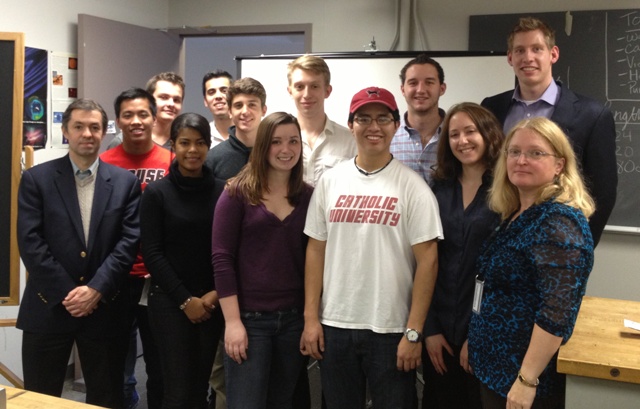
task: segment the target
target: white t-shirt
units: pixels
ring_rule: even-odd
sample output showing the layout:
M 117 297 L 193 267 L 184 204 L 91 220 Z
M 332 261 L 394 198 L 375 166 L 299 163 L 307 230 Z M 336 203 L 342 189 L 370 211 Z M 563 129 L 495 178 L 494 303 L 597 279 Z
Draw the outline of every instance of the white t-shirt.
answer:
M 412 250 L 413 245 L 443 237 L 437 202 L 431 190 L 423 179 L 413 170 L 394 159 L 382 172 L 367 177 L 357 170 L 352 160 L 341 163 L 324 174 L 314 191 L 309 208 L 304 233 L 315 239 L 326 242 L 325 259 L 320 317 L 322 324 L 342 328 L 371 330 L 378 333 L 398 333 L 404 331 L 408 320 L 416 263 Z
M 322 175 L 325 171 L 332 168 L 341 162 L 352 158 L 356 155 L 357 151 L 354 137 L 348 129 L 334 122 L 327 118 L 323 132 L 319 134 L 312 149 L 305 139 L 303 142 L 303 159 L 304 169 L 303 180 L 310 185 L 315 186 Z

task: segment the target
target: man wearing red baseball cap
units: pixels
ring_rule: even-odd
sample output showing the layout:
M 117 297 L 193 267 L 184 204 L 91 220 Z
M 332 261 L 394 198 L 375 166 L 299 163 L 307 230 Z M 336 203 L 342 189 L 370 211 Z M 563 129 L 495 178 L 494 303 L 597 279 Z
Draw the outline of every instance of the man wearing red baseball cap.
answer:
M 357 144 L 357 155 L 353 161 L 345 161 L 324 173 L 315 190 L 308 210 L 305 231 L 309 237 L 305 273 L 305 326 L 300 346 L 302 353 L 318 359 L 322 370 L 322 387 L 328 408 L 364 408 L 366 384 L 369 386 L 374 408 L 413 408 L 415 403 L 415 370 L 421 363 L 421 333 L 430 303 L 437 271 L 437 240 L 443 238 L 437 203 L 433 194 L 420 175 L 393 158 L 390 149 L 391 141 L 400 123 L 399 112 L 393 95 L 386 89 L 370 87 L 356 93 L 351 102 L 348 124 Z

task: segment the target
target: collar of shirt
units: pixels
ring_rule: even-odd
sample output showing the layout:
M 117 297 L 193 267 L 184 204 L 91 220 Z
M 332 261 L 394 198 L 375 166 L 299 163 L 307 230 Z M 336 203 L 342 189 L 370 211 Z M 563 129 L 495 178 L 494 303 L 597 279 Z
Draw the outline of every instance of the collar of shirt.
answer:
M 97 158 L 92 165 L 91 164 L 87 170 L 90 172 L 84 177 L 89 176 L 95 174 L 97 170 L 99 163 L 99 159 Z M 82 174 L 83 171 L 75 164 L 71 158 L 69 158 L 69 159 L 71 163 L 74 175 Z
M 554 112 L 555 106 L 560 95 L 558 83 L 552 82 L 539 99 L 532 101 L 526 101 L 522 99 L 519 86 L 513 92 L 512 103 L 507 114 L 503 125 L 503 129 L 506 134 L 521 120 L 539 116 L 543 117 L 550 118 Z
M 408 110 L 400 119 L 400 126 L 395 136 L 402 136 L 406 135 L 408 139 L 415 139 L 421 142 L 421 136 L 418 131 L 411 127 L 407 120 L 408 114 Z M 442 127 L 442 124 L 446 113 L 443 109 L 439 108 L 438 110 L 441 121 L 435 133 L 430 140 L 427 145 L 427 146 L 438 142 Z
M 541 96 L 541 97 L 534 101 L 526 101 L 522 98 L 519 85 L 517 85 L 514 91 L 513 98 L 515 100 L 527 104 L 532 104 L 541 101 L 545 102 L 552 106 L 556 105 L 559 95 L 559 86 L 553 80 Z

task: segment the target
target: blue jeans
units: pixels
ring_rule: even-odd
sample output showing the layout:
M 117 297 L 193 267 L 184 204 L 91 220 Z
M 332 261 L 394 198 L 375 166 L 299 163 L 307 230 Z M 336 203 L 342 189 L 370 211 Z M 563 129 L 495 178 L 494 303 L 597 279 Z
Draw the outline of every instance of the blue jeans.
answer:
M 381 334 L 368 330 L 344 329 L 323 325 L 325 350 L 320 361 L 322 388 L 328 409 L 364 409 L 366 388 L 368 384 L 374 408 L 395 409 L 411 409 L 415 408 L 416 392 L 415 384 L 416 378 L 415 371 L 405 372 L 397 369 L 397 349 L 403 333 Z
M 225 370 L 227 393 L 227 404 L 229 409 L 292 409 L 292 396 L 301 370 L 305 363 L 305 357 L 300 353 L 299 344 L 304 325 L 304 318 L 299 310 L 269 313 L 253 312 L 241 312 L 241 318 L 247 333 L 249 345 L 247 352 L 248 359 L 238 364 L 225 354 Z

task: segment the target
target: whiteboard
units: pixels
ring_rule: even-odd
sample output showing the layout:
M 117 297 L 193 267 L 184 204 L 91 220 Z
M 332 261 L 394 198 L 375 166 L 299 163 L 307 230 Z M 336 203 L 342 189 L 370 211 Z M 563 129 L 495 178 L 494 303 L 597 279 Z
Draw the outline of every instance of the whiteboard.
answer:
M 406 111 L 406 102 L 401 92 L 399 75 L 402 68 L 408 61 L 415 57 L 415 53 L 401 57 L 384 57 L 374 56 L 363 53 L 365 55 L 352 57 L 333 57 L 317 54 L 325 59 L 331 71 L 332 94 L 325 102 L 325 111 L 330 118 L 340 124 L 347 125 L 349 107 L 351 99 L 356 92 L 371 85 L 389 89 L 395 96 L 401 115 Z M 442 65 L 445 74 L 446 92 L 440 99 L 439 105 L 445 111 L 454 104 L 467 101 L 479 103 L 486 97 L 514 88 L 515 78 L 513 71 L 507 62 L 506 54 L 479 56 L 433 56 Z M 238 57 L 241 77 L 251 77 L 261 82 L 266 89 L 268 113 L 279 111 L 295 113 L 296 108 L 287 90 L 287 64 L 299 55 L 279 56 Z

